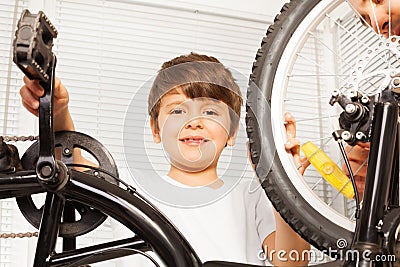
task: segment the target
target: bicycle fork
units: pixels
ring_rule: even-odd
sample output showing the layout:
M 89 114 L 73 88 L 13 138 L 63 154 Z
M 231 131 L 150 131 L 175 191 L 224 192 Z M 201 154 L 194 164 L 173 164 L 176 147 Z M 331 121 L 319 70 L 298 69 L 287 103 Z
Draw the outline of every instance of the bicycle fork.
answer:
M 395 171 L 398 167 L 398 160 L 395 160 L 396 154 L 398 157 L 398 147 L 399 143 L 398 136 L 398 130 L 399 110 L 398 103 L 391 98 L 386 101 L 377 103 L 374 108 L 373 128 L 370 150 L 365 188 L 362 208 L 357 224 L 354 238 L 352 246 L 353 252 L 357 252 L 358 257 L 357 261 L 347 259 L 345 266 L 358 266 L 362 267 L 377 266 L 393 266 L 394 262 L 386 261 L 379 261 L 379 256 L 390 256 L 383 253 L 389 253 L 383 246 L 383 235 L 381 230 L 384 225 L 384 217 L 389 208 L 391 201 L 390 195 L 392 184 L 391 179 L 394 174 L 399 174 Z M 394 169 L 392 165 L 397 165 Z

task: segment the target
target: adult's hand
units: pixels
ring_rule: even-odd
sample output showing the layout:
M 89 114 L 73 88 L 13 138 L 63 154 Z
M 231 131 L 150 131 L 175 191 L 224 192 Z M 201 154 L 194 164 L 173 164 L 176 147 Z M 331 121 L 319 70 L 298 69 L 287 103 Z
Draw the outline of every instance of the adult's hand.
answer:
M 304 173 L 306 169 L 310 164 L 306 157 L 301 157 L 300 154 L 300 140 L 296 138 L 296 124 L 295 120 L 293 116 L 290 112 L 286 112 L 284 115 L 287 138 L 287 141 L 285 147 L 286 151 L 292 154 L 295 162 L 299 166 L 298 169 L 301 174 L 305 174 Z

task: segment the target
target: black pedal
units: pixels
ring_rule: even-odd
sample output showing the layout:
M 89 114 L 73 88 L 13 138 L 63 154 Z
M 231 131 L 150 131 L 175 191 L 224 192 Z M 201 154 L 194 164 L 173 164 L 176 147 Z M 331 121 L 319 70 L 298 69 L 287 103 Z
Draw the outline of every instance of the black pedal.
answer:
M 15 34 L 15 38 L 13 43 L 14 49 L 13 61 L 24 73 L 29 79 L 40 80 L 47 83 L 49 79 L 48 71 L 52 58 L 52 53 L 53 39 L 57 37 L 57 31 L 44 13 L 40 11 L 38 14 L 31 14 L 28 10 L 24 10 L 18 23 L 18 28 Z
M 3 137 L 0 137 L 0 173 L 13 173 L 17 171 L 21 171 L 23 169 L 22 166 L 17 148 L 13 145 L 7 144 L 4 142 Z

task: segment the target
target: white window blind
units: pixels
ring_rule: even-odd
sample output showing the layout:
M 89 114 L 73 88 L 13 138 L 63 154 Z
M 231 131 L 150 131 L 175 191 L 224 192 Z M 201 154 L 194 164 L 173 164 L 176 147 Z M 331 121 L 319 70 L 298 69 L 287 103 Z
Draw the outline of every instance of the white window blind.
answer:
M 22 9 L 27 7 L 28 1 L 8 0 L 2 0 L 0 4 L 0 128 L 1 135 L 15 135 L 19 134 L 20 119 L 19 114 L 21 103 L 19 95 L 19 89 L 21 85 L 22 73 L 12 61 L 12 44 L 17 22 L 20 16 Z M 26 266 L 28 257 L 27 252 L 28 240 L 0 239 L 0 267 L 22 266 Z M 1 222 L 0 233 L 23 232 L 34 230 L 24 220 L 17 207 L 14 199 L 3 199 L 0 204 L 0 218 Z
M 119 165 L 121 176 L 127 175 L 123 152 L 123 128 L 125 113 L 132 97 L 138 90 L 142 95 L 142 101 L 139 103 L 142 107 L 140 116 L 147 114 L 147 90 L 139 90 L 142 85 L 149 86 L 148 80 L 152 78 L 163 62 L 179 55 L 194 52 L 203 53 L 217 57 L 227 66 L 236 70 L 235 73 L 242 73 L 237 78 L 245 93 L 247 81 L 257 49 L 268 25 L 264 17 L 237 11 L 223 10 L 210 12 L 207 6 L 171 1 L 166 4 L 136 1 L 98 1 L 58 0 L 55 23 L 59 31 L 56 48 L 58 59 L 57 73 L 69 89 L 71 100 L 71 110 L 77 130 L 93 135 L 109 148 Z M 152 153 L 157 163 L 155 167 L 165 173 L 169 165 L 160 146 L 154 146 L 147 134 Z M 234 149 L 240 149 L 242 157 L 246 157 L 244 128 L 243 126 Z M 248 165 L 244 177 L 253 178 L 253 173 Z M 227 165 L 227 160 L 221 159 L 221 168 Z M 242 170 L 245 166 L 235 166 L 230 166 Z M 244 107 L 242 117 L 244 120 Z
M 20 104 L 19 91 L 22 74 L 12 62 L 12 43 L 16 25 L 20 15 L 22 8 L 26 5 L 25 1 L 5 0 L 0 5 L 0 49 L 1 53 L 0 62 L 0 92 L 1 96 L 0 101 L 0 126 L 2 135 L 9 134 L 16 134 L 18 126 L 18 112 Z

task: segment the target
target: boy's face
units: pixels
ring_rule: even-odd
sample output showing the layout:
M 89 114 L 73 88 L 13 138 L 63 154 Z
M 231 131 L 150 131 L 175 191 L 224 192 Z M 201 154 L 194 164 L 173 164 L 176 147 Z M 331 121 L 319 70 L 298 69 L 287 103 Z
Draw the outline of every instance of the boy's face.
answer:
M 169 156 L 171 164 L 175 167 L 187 172 L 195 172 L 202 171 L 211 167 L 216 167 L 219 157 L 226 145 L 234 145 L 234 136 L 229 136 L 230 123 L 229 108 L 225 103 L 209 98 L 199 98 L 191 99 L 180 93 L 165 95 L 161 100 L 159 115 L 158 120 L 159 131 L 156 130 L 155 122 L 151 122 L 154 140 L 157 144 L 162 141 L 165 149 Z
M 400 35 L 400 0 L 349 0 L 350 3 L 356 11 L 361 17 L 362 22 L 367 24 L 371 26 L 375 32 L 384 36 L 387 37 L 395 35 Z

